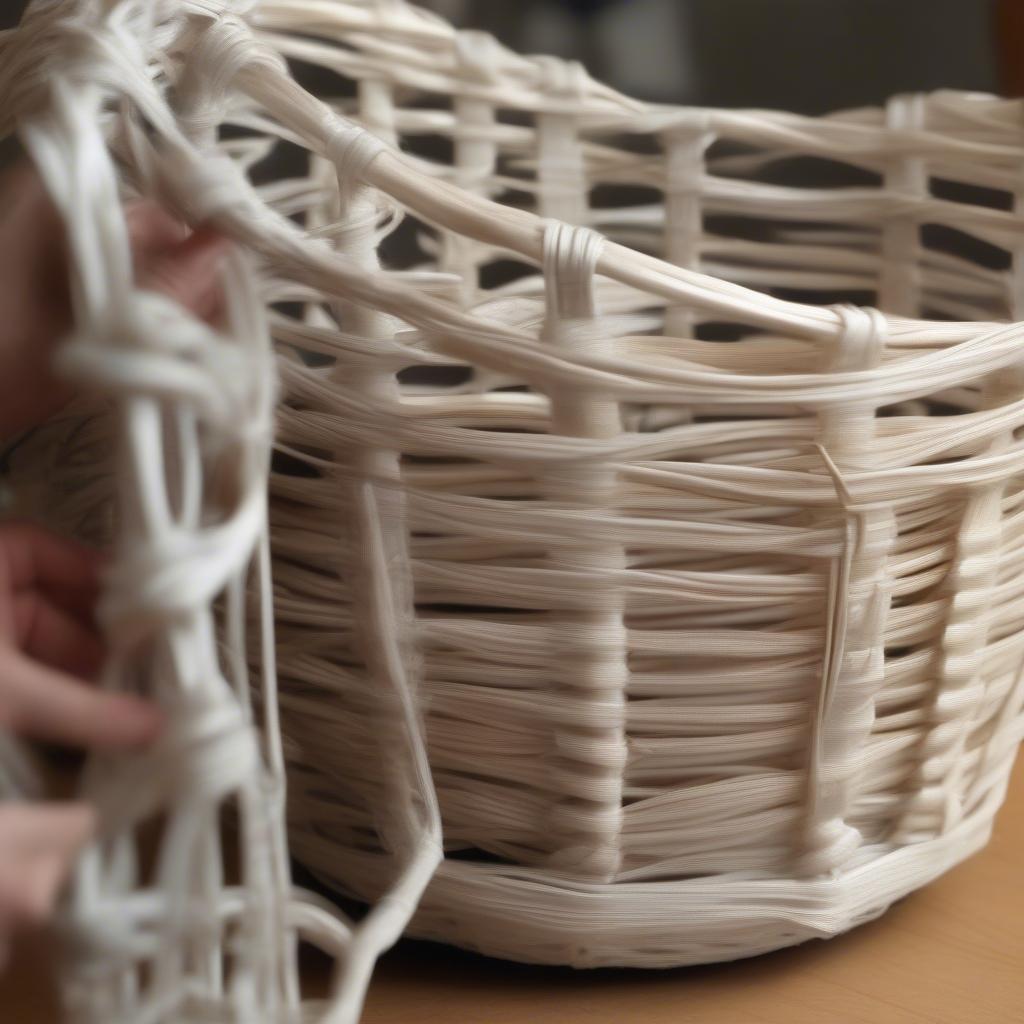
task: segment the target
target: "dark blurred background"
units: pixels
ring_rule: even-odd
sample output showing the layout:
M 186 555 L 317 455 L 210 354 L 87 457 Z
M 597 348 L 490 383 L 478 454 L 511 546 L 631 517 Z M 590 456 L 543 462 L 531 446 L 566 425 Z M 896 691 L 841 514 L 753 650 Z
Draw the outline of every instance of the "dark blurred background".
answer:
M 1024 5 L 1017 0 L 871 0 L 512 0 L 435 0 L 430 5 L 462 27 L 486 28 L 520 53 L 551 53 L 583 59 L 595 76 L 635 97 L 656 101 L 718 106 L 767 107 L 815 114 L 846 107 L 880 103 L 895 93 L 947 87 L 993 92 L 999 88 L 997 5 L 1005 17 Z
M 996 92 L 1001 84 L 998 38 L 997 5 L 1005 21 L 1024 9 L 1022 0 L 432 0 L 427 4 L 461 26 L 488 29 L 520 53 L 553 53 L 582 59 L 597 77 L 638 98 L 687 104 L 775 108 L 811 113 L 880 102 L 895 93 L 945 87 Z M 0 25 L 14 25 L 24 5 L 22 0 L 0 0 Z

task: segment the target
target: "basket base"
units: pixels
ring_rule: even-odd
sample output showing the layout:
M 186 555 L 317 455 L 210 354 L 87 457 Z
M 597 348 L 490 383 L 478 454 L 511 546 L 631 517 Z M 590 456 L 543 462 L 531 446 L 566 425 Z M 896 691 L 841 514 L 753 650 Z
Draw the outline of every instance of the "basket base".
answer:
M 706 877 L 662 882 L 599 884 L 558 880 L 538 869 L 450 860 L 440 866 L 407 932 L 410 936 L 452 944 L 485 955 L 523 963 L 591 968 L 606 967 L 667 968 L 747 958 L 817 938 L 831 938 L 880 916 L 897 900 L 925 885 L 985 846 L 1005 791 L 1003 787 L 949 833 L 935 839 L 904 847 L 865 847 L 852 867 L 837 876 L 807 879 Z M 328 888 L 372 900 L 380 884 L 380 857 L 333 848 L 329 863 L 316 864 L 324 844 L 301 833 L 292 837 L 293 851 Z

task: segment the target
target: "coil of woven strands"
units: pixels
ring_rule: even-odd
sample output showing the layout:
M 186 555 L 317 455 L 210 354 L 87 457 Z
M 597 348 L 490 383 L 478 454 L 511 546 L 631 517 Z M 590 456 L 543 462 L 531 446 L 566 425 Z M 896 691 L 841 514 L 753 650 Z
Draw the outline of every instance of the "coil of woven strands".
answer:
M 1024 727 L 1024 550 L 1021 205 L 1024 127 L 1019 103 L 945 92 L 818 119 L 766 112 L 709 111 L 642 105 L 593 82 L 579 66 L 517 55 L 398 0 L 167 1 L 153 6 L 67 2 L 42 6 L 5 46 L 0 88 L 58 200 L 82 162 L 60 146 L 86 132 L 95 152 L 115 161 L 121 193 L 157 197 L 189 223 L 211 222 L 238 246 L 229 339 L 277 351 L 276 456 L 267 472 L 267 376 L 259 376 L 261 429 L 242 429 L 245 383 L 262 363 L 235 370 L 212 334 L 182 323 L 167 331 L 171 353 L 201 350 L 214 382 L 153 391 L 154 326 L 136 330 L 140 370 L 122 377 L 88 346 L 112 344 L 85 307 L 67 368 L 130 404 L 158 401 L 203 426 L 193 445 L 203 466 L 242 436 L 252 455 L 227 462 L 245 481 L 187 490 L 197 530 L 225 513 L 223 494 L 254 496 L 243 542 L 242 505 L 207 548 L 161 546 L 157 562 L 130 516 L 116 528 L 125 563 L 110 597 L 114 638 L 138 606 L 176 637 L 182 594 L 159 570 L 224 549 L 221 584 L 188 593 L 212 643 L 211 599 L 227 591 L 216 620 L 244 721 L 244 657 L 262 709 L 265 786 L 287 777 L 290 851 L 329 887 L 373 903 L 399 882 L 386 924 L 344 940 L 318 907 L 318 938 L 340 957 L 338 996 L 361 991 L 371 959 L 421 898 L 409 930 L 515 960 L 660 966 L 739 957 L 842 931 L 875 916 L 986 843 Z M 65 527 L 85 535 L 103 532 L 112 495 L 143 485 L 108 461 L 112 435 L 134 450 L 161 425 L 72 407 L 18 453 L 15 482 L 31 506 L 57 509 Z M 162 999 L 183 978 L 209 995 L 218 984 L 181 955 L 157 978 Z M 265 522 L 255 495 L 269 493 L 268 560 L 252 593 L 241 582 Z M 83 234 L 105 228 L 116 205 L 112 171 L 106 196 L 78 217 Z M 68 114 L 60 77 L 108 97 Z M 289 908 L 279 839 L 274 842 L 273 906 Z M 97 307 L 142 312 L 122 264 L 113 275 L 130 295 Z M 271 649 L 278 666 L 282 766 L 276 759 Z M 220 876 L 167 872 L 164 893 L 199 878 L 216 893 Z M 76 906 L 87 898 L 103 849 L 87 857 Z M 217 820 L 208 813 L 189 838 L 217 844 Z M 174 763 L 205 778 L 213 761 L 200 752 Z M 427 885 L 436 854 L 435 789 L 446 856 Z M 253 926 L 253 950 L 291 951 Z M 131 874 L 117 877 L 127 903 L 143 887 Z M 81 274 L 99 272 L 91 251 L 74 254 Z M 104 778 L 123 791 L 130 773 L 112 765 Z M 272 997 L 296 1005 L 293 974 Z M 111 944 L 93 943 L 95 962 L 112 963 Z

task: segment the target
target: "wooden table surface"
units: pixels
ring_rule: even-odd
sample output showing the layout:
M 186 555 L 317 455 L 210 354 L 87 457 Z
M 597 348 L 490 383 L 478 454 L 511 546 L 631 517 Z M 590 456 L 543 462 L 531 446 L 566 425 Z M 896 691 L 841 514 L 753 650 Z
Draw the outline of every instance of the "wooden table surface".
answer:
M 788 950 L 730 964 L 656 972 L 603 970 L 586 972 L 503 963 L 425 943 L 403 942 L 380 962 L 369 996 L 362 1024 L 808 1024 L 1024 1024 L 1024 761 L 1022 757 L 989 847 L 924 890 L 903 900 L 878 920 L 828 942 L 816 941 Z M 45 969 L 29 944 L 0 988 L 0 1024 L 50 1024 L 54 1019 Z M 314 989 L 322 986 L 324 965 L 311 961 L 305 971 Z

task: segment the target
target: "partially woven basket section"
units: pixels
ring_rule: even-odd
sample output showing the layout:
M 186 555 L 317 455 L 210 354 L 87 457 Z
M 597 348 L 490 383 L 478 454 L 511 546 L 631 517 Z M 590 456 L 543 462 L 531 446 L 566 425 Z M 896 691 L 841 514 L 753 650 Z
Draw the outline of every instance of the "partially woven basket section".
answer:
M 1021 186 L 1022 133 L 1019 102 L 954 91 L 894 96 L 884 108 L 863 108 L 816 119 L 777 111 L 682 108 L 638 102 L 590 78 L 581 65 L 549 56 L 521 57 L 484 32 L 460 30 L 403 0 L 262 0 L 250 15 L 260 39 L 286 58 L 297 77 L 381 138 L 397 142 L 418 170 L 503 203 L 599 230 L 607 238 L 719 278 L 814 303 L 843 301 L 877 306 L 892 314 L 959 320 L 1018 319 L 1020 221 L 1015 211 Z M 488 289 L 503 279 L 500 257 L 515 255 L 444 230 L 430 256 L 462 277 L 468 297 L 475 279 Z M 670 324 L 685 311 L 669 310 Z
M 575 65 L 518 57 L 401 2 L 264 2 L 245 9 L 199 0 L 162 5 L 148 72 L 170 96 L 188 148 L 110 129 L 125 180 L 195 221 L 208 220 L 258 258 L 282 384 L 269 514 L 291 849 L 327 885 L 372 901 L 392 876 L 395 842 L 381 821 L 395 804 L 390 725 L 379 700 L 381 678 L 406 679 L 422 711 L 447 852 L 412 921 L 412 932 L 518 960 L 657 966 L 739 957 L 843 930 L 875 916 L 985 843 L 1023 730 L 1024 494 L 1021 253 L 1024 126 L 1020 104 L 946 92 L 819 120 L 759 112 L 696 111 L 638 104 L 594 83 Z M 49 454 L 79 529 L 103 517 L 103 422 L 67 413 Z M 330 70 L 320 101 L 290 78 L 283 56 L 304 82 Z

